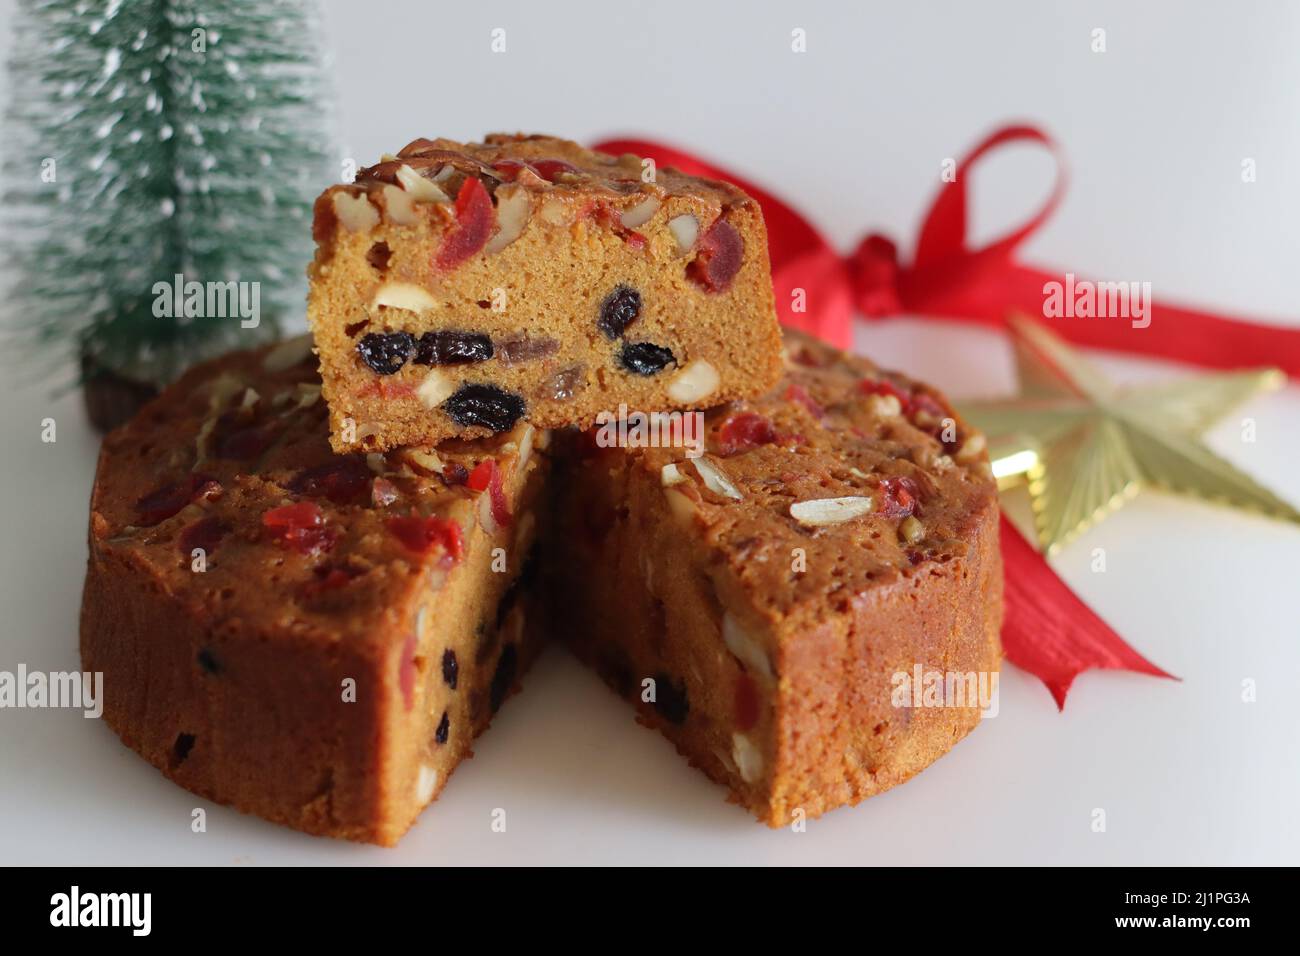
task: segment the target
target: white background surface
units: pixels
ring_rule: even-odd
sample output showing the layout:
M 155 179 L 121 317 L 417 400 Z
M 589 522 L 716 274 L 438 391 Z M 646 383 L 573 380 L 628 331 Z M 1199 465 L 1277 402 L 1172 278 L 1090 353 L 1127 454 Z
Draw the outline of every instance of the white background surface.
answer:
M 420 134 L 471 138 L 490 130 L 544 130 L 586 140 L 617 133 L 647 133 L 698 149 L 788 197 L 845 248 L 868 229 L 885 228 L 910 252 L 916 221 L 937 187 L 940 164 L 1008 118 L 1038 121 L 1060 139 L 1074 175 L 1063 209 L 1025 249 L 1026 258 L 1101 278 L 1152 281 L 1157 296 L 1300 324 L 1296 277 L 1300 192 L 1300 4 L 1087 3 L 912 4 L 746 3 L 729 16 L 702 2 L 440 4 L 377 1 L 326 7 L 345 154 L 367 163 Z M 435 804 L 395 851 L 310 838 L 197 800 L 125 749 L 106 726 L 71 711 L 0 711 L 0 861 L 124 863 L 1085 863 L 1300 863 L 1300 752 L 1295 685 L 1300 663 L 1300 529 L 1182 500 L 1147 494 L 1069 548 L 1054 564 L 1086 601 L 1181 683 L 1097 671 L 1079 678 L 1062 715 L 1039 683 L 1011 667 L 1004 673 L 1000 714 L 905 787 L 812 822 L 806 833 L 770 832 L 751 820 L 560 649 L 551 649 Z M 97 445 L 72 397 L 55 400 L 6 371 L 0 443 L 0 669 L 77 670 L 76 634 L 88 497 Z M 898 320 L 859 328 L 859 348 L 964 397 L 1011 390 L 1010 353 L 997 333 Z M 1210 435 L 1214 447 L 1293 501 L 1300 501 L 1300 390 L 1293 386 L 1243 410 L 1258 421 L 1258 442 L 1240 443 L 1236 416 Z M 1050 174 L 1043 157 L 1026 152 L 976 178 L 975 232 L 987 236 L 1036 207 Z M 1101 365 L 1124 380 L 1148 380 L 1190 370 L 1106 356 Z M 7 45 L 14 0 L 0 0 L 0 41 Z M 489 53 L 489 30 L 507 28 L 508 53 Z M 39 442 L 41 417 L 58 419 L 57 444 Z M 189 831 L 193 807 L 208 807 L 208 833 Z M 808 53 L 790 53 L 791 28 L 808 30 Z M 1107 29 L 1107 53 L 1089 52 L 1092 28 Z M 1088 570 L 1093 547 L 1107 549 L 1108 572 Z M 1258 703 L 1241 702 L 1242 679 L 1258 681 Z M 1090 832 L 1092 809 L 1106 809 L 1108 832 Z M 1257 160 L 1258 182 L 1240 182 L 1244 157 Z M 507 810 L 507 833 L 491 832 L 490 813 Z

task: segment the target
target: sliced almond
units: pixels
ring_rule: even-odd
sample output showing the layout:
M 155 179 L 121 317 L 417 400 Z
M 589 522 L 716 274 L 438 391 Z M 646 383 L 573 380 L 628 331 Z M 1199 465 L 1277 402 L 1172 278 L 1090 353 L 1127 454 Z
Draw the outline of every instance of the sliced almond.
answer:
M 537 429 L 530 424 L 526 426 L 518 446 L 517 469 L 522 473 L 530 460 L 537 433 Z
M 450 198 L 434 181 L 421 175 L 409 165 L 403 164 L 395 171 L 395 177 L 405 192 L 409 194 L 412 200 L 419 202 L 450 202 Z
M 431 449 L 427 450 L 418 448 L 406 448 L 401 453 L 404 461 L 414 470 L 418 473 L 427 476 L 444 473 L 444 464 L 436 452 Z
M 789 511 L 790 515 L 801 524 L 810 527 L 830 526 L 846 522 L 874 511 L 874 503 L 872 497 L 862 496 L 849 496 L 836 498 L 810 500 L 791 504 Z
M 699 223 L 695 216 L 689 213 L 677 216 L 668 221 L 667 225 L 677 244 L 679 254 L 684 255 L 692 250 L 699 235 Z
M 773 671 L 767 653 L 761 644 L 751 636 L 747 630 L 741 626 L 734 616 L 728 611 L 723 614 L 722 631 L 724 642 L 730 651 L 751 670 L 769 679 L 773 678 Z
M 678 403 L 692 403 L 700 401 L 717 391 L 720 384 L 720 377 L 715 367 L 705 359 L 698 359 L 691 362 L 675 375 L 665 388 L 669 398 Z
M 661 201 L 658 197 L 651 195 L 622 213 L 620 217 L 620 222 L 623 227 L 629 229 L 636 229 L 643 225 L 651 219 L 661 206 Z
M 279 343 L 273 347 L 262 357 L 262 367 L 266 372 L 277 373 L 286 370 L 306 360 L 312 354 L 313 340 L 311 334 L 304 334 Z
M 431 410 L 439 406 L 455 392 L 455 382 L 443 372 L 435 368 L 431 370 L 424 380 L 416 389 L 417 396 L 425 407 Z
M 422 764 L 419 768 L 416 787 L 416 794 L 417 802 L 422 805 L 427 803 L 432 799 L 437 785 L 438 775 L 437 769 L 426 764 Z
M 413 225 L 417 223 L 419 218 L 414 207 L 414 199 L 412 195 L 399 187 L 388 184 L 384 184 L 381 190 L 384 199 L 386 212 L 389 220 L 398 225 Z
M 755 783 L 762 777 L 764 763 L 762 753 L 748 736 L 733 732 L 732 758 L 743 781 L 747 783 Z
M 711 462 L 707 457 L 700 457 L 691 461 L 707 488 L 716 493 L 735 500 L 743 500 L 743 495 L 720 467 Z
M 363 233 L 369 231 L 380 222 L 379 212 L 369 201 L 365 193 L 354 195 L 344 189 L 334 193 L 333 200 L 333 209 L 338 220 L 348 231 Z
M 382 306 L 416 312 L 428 311 L 436 306 L 436 301 L 430 293 L 419 285 L 403 282 L 393 281 L 382 284 L 376 291 L 371 303 L 371 309 Z
M 491 495 L 484 494 L 479 496 L 477 504 L 477 514 L 479 523 L 489 537 L 495 536 L 500 529 L 493 513 Z
M 522 232 L 531 214 L 532 202 L 528 191 L 517 185 L 498 187 L 497 192 L 497 218 L 499 229 L 486 245 L 485 252 L 489 255 L 499 252 L 515 240 Z
M 868 412 L 876 417 L 886 418 L 899 416 L 902 412 L 902 406 L 897 396 L 891 395 L 868 395 L 865 401 L 865 407 Z

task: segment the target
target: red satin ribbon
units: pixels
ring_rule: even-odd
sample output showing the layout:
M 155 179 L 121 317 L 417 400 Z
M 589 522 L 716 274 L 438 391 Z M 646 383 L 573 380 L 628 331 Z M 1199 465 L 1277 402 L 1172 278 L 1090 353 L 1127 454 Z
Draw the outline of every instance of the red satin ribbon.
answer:
M 1001 637 L 1006 659 L 1041 679 L 1062 710 L 1070 687 L 1079 673 L 1093 668 L 1127 670 L 1162 677 L 1172 677 L 1133 649 L 1068 587 L 1041 555 L 1004 515 L 1001 521 L 1001 543 L 1005 570 L 1005 619 Z
M 805 218 L 771 193 L 684 152 L 646 140 L 616 139 L 597 144 L 602 151 L 652 157 L 658 166 L 672 166 L 694 175 L 734 182 L 760 202 L 768 228 L 774 287 L 781 321 L 848 349 L 855 310 L 871 317 L 904 314 L 945 317 L 1002 326 L 1009 311 L 1043 314 L 1044 284 L 1065 277 L 1016 263 L 1015 250 L 1050 217 L 1065 192 L 1064 166 L 1055 142 L 1032 126 L 1009 126 L 992 133 L 957 165 L 955 181 L 944 185 L 924 219 L 912 265 L 900 265 L 894 242 L 880 235 L 868 235 L 850 257 L 841 257 Z M 1090 669 L 1125 669 L 1161 677 L 1171 676 L 1141 656 L 1069 589 L 1038 551 L 1004 518 L 1002 522 L 1002 545 L 1006 577 L 1006 617 L 1002 637 L 1007 659 L 1043 680 L 1061 709 L 1076 675 Z M 1151 302 L 1149 327 L 1137 329 L 1127 320 L 1115 318 L 1054 318 L 1047 321 L 1058 334 L 1078 344 L 1227 368 L 1270 364 L 1300 376 L 1300 330 L 1279 328 Z M 979 250 L 967 248 L 967 183 L 973 164 L 1004 144 L 1028 141 L 1045 147 L 1057 161 L 1057 180 L 1044 206 L 1023 225 Z M 794 312 L 795 289 L 803 289 L 810 312 Z
M 954 182 L 944 184 L 923 220 L 913 263 L 902 265 L 893 241 L 878 234 L 868 235 L 850 256 L 842 258 L 802 215 L 767 191 L 685 152 L 638 138 L 608 140 L 595 147 L 608 152 L 654 157 L 657 166 L 674 166 L 690 174 L 734 182 L 760 202 L 768 226 L 774 286 L 780 320 L 847 349 L 855 310 L 873 318 L 903 314 L 964 320 L 1001 327 L 1010 311 L 1043 316 L 1045 282 L 1065 282 L 1065 273 L 1045 271 L 1016 262 L 1016 251 L 1051 215 L 1063 196 L 1067 179 L 1058 147 L 1045 133 L 1031 126 L 1006 126 L 989 135 L 957 164 Z M 1300 330 L 1266 325 L 1157 302 L 1149 303 L 1150 326 L 1135 329 L 1128 319 L 1067 317 L 1045 319 L 1055 332 L 1077 344 L 1216 367 L 1278 366 L 1290 376 L 1300 376 Z M 1036 143 L 1048 150 L 1058 165 L 1055 186 L 1042 208 L 1024 224 L 981 249 L 967 246 L 967 184 L 974 165 L 1004 145 L 1020 142 Z M 793 312 L 794 289 L 805 289 L 809 312 Z

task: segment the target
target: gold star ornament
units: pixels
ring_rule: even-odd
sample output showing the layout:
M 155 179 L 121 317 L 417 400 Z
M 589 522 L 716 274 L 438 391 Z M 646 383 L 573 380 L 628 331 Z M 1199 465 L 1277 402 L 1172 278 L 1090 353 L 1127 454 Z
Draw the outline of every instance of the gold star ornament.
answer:
M 1122 388 L 1116 386 L 1042 324 L 1018 315 L 1009 318 L 1021 390 L 1014 399 L 961 403 L 960 412 L 986 434 L 995 453 L 994 471 L 1001 479 L 1017 473 L 1027 479 L 1040 549 L 1051 555 L 1097 521 L 1115 511 L 1145 487 L 1173 491 L 1300 524 L 1300 512 L 1209 449 L 1199 437 L 1207 428 L 1250 397 L 1285 384 L 1285 376 L 1277 369 L 1203 375 L 1169 383 Z

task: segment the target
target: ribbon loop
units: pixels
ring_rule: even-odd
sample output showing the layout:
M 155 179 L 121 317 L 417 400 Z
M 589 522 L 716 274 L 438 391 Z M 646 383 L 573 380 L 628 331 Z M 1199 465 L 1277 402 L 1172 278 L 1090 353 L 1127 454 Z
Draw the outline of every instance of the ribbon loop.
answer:
M 980 142 L 957 164 L 953 181 L 945 183 L 923 220 L 913 266 L 918 270 L 954 265 L 953 261 L 977 256 L 992 257 L 1009 257 L 1019 245 L 1041 226 L 1056 209 L 1064 193 L 1066 178 L 1064 163 L 1056 143 L 1046 134 L 1031 126 L 1020 125 L 1001 128 Z M 975 165 L 1000 147 L 1017 142 L 1031 142 L 1044 146 L 1056 162 L 1056 177 L 1052 190 L 1043 206 L 1024 224 L 980 250 L 970 250 L 967 246 L 968 202 L 968 182 Z

